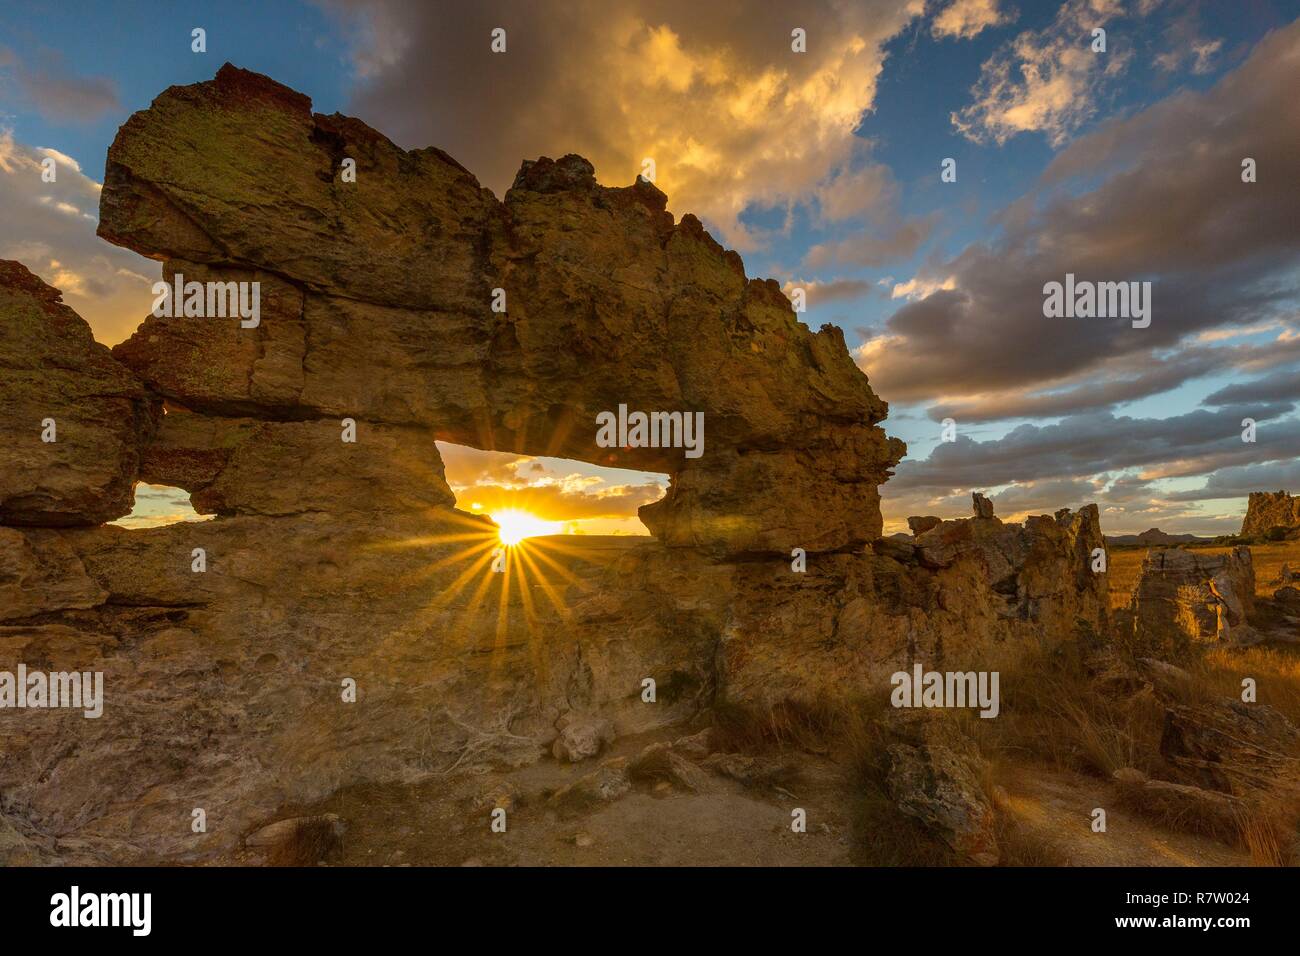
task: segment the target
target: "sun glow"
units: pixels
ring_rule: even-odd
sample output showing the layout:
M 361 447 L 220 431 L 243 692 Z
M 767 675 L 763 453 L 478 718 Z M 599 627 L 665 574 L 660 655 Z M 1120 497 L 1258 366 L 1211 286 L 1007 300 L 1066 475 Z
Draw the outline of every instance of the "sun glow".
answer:
M 559 534 L 563 528 L 562 522 L 545 520 L 523 511 L 510 509 L 492 513 L 490 517 L 499 527 L 498 537 L 503 545 L 514 546 L 526 538 L 542 535 Z

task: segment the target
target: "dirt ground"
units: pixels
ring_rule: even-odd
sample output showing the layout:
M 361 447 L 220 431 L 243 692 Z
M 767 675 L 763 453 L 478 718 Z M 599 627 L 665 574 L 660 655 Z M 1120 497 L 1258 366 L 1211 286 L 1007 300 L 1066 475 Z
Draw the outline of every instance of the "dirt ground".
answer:
M 576 814 L 554 810 L 547 797 L 612 757 L 635 755 L 651 742 L 673 740 L 673 732 L 623 739 L 601 758 L 570 766 L 548 759 L 519 770 L 429 778 L 412 784 L 353 787 L 296 812 L 304 815 L 337 814 L 346 828 L 340 844 L 328 858 L 328 866 L 843 866 L 855 863 L 855 842 L 872 837 L 853 832 L 843 770 L 832 758 L 797 753 L 796 783 L 752 789 L 714 775 L 705 791 L 693 792 L 665 783 L 639 787 L 590 811 Z M 1166 830 L 1118 806 L 1111 782 L 1039 765 L 1025 765 L 1012 774 L 997 805 L 1027 839 L 1048 845 L 1058 866 L 1250 866 L 1248 853 L 1205 837 Z M 499 793 L 511 792 L 505 833 L 492 832 L 491 811 Z M 1107 832 L 1092 832 L 1092 812 L 1097 807 L 1107 808 Z M 807 812 L 807 832 L 793 832 L 791 811 L 798 806 Z M 255 864 L 267 861 L 253 849 L 228 862 Z
M 1113 784 L 1075 773 L 1024 768 L 999 808 L 1040 840 L 1052 845 L 1068 866 L 1250 866 L 1249 853 L 1206 837 L 1170 831 L 1116 805 Z M 1092 811 L 1099 807 L 1106 810 L 1106 832 L 1092 831 Z
M 551 793 L 594 771 L 604 759 L 635 755 L 652 742 L 670 742 L 684 730 L 623 738 L 599 758 L 565 765 L 548 757 L 535 765 L 511 771 L 435 776 L 412 784 L 351 787 L 318 804 L 295 811 L 303 815 L 336 813 L 347 826 L 339 853 L 329 858 L 332 865 L 391 866 L 820 866 L 850 864 L 850 837 L 840 772 L 829 759 L 800 754 L 797 784 L 750 789 L 717 775 L 708 775 L 708 789 L 697 793 L 665 783 L 635 786 L 630 792 L 581 814 L 557 810 L 547 802 Z M 496 795 L 511 792 L 504 834 L 491 831 L 491 815 Z M 796 833 L 791 827 L 793 808 L 806 810 L 806 832 Z M 236 863 L 262 862 L 248 850 Z

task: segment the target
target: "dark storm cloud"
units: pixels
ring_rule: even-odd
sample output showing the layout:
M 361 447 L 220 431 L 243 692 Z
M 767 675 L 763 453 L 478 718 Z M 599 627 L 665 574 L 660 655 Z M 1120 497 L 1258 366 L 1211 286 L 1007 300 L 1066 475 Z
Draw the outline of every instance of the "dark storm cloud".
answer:
M 1205 405 L 1218 405 L 1234 403 L 1300 400 L 1300 367 L 1291 367 L 1262 378 L 1229 386 L 1215 392 L 1204 400 Z
M 1051 164 L 1035 190 L 997 217 L 1003 232 L 996 241 L 974 243 L 949 262 L 929 265 L 920 278 L 939 283 L 952 276 L 954 286 L 902 307 L 888 320 L 885 333 L 863 345 L 860 358 L 884 398 L 902 401 L 1059 384 L 1118 357 L 1151 355 L 1203 330 L 1249 324 L 1279 313 L 1296 295 L 1296 264 L 1300 249 L 1300 195 L 1295 182 L 1295 158 L 1300 148 L 1300 98 L 1294 93 L 1300 70 L 1299 22 L 1264 37 L 1244 64 L 1204 92 L 1181 92 L 1130 118 L 1112 121 L 1066 148 Z M 1134 330 L 1127 319 L 1047 319 L 1042 312 L 1044 282 L 1061 281 L 1067 272 L 1092 281 L 1152 280 L 1151 327 Z M 1256 159 L 1258 182 L 1241 182 L 1242 158 Z M 1100 185 L 1080 193 L 1080 181 L 1099 178 Z
M 1290 460 L 1266 462 L 1229 467 L 1220 470 L 1210 477 L 1203 488 L 1192 489 L 1170 495 L 1170 500 L 1187 501 L 1243 497 L 1257 491 L 1289 490 L 1294 494 L 1300 493 L 1300 459 L 1294 458 Z
M 943 490 L 992 487 L 1008 483 L 1060 478 L 1079 478 L 1130 468 L 1158 470 L 1161 477 L 1196 475 L 1233 465 L 1300 456 L 1300 418 L 1278 419 L 1293 409 L 1289 404 L 1202 409 L 1165 419 L 1122 418 L 1105 411 L 1074 416 L 1052 425 L 1023 424 L 999 439 L 977 442 L 959 434 L 955 442 L 939 444 L 925 461 L 902 461 L 888 487 L 892 489 L 922 489 Z M 1256 443 L 1242 442 L 1242 419 L 1251 417 L 1259 424 Z
M 926 410 L 929 418 L 938 422 L 949 416 L 965 424 L 1013 418 L 1055 417 L 1100 409 L 1166 392 L 1194 379 L 1234 369 L 1257 373 L 1300 358 L 1300 335 L 1286 332 L 1263 344 L 1228 346 L 1191 346 L 1161 354 L 1139 353 L 1117 356 L 1091 371 L 1085 381 L 1063 390 L 1034 393 L 1016 390 L 936 405 Z M 1227 387 L 1204 400 L 1206 405 L 1300 400 L 1300 373 L 1292 369 L 1252 383 Z

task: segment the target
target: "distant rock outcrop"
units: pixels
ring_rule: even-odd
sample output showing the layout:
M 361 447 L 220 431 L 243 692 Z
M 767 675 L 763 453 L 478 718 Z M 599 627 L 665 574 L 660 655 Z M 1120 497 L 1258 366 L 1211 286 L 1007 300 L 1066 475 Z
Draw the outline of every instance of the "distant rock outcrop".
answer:
M 1195 644 L 1209 642 L 1241 642 L 1251 640 L 1253 633 L 1247 619 L 1254 609 L 1255 576 L 1249 547 L 1239 546 L 1227 553 L 1211 554 L 1176 548 L 1150 551 L 1143 562 L 1141 576 L 1133 591 L 1128 615 L 1121 621 L 1121 629 L 1141 648 L 1179 656 Z
M 1241 530 L 1242 536 L 1261 537 L 1272 533 L 1292 537 L 1300 537 L 1300 496 L 1293 496 L 1280 489 L 1276 492 L 1254 492 L 1249 495 L 1247 512 Z
M 1153 547 L 1168 547 L 1208 540 L 1193 534 L 1171 534 L 1164 532 L 1157 528 L 1152 528 L 1138 534 L 1114 535 L 1106 535 L 1107 544 L 1126 546 Z

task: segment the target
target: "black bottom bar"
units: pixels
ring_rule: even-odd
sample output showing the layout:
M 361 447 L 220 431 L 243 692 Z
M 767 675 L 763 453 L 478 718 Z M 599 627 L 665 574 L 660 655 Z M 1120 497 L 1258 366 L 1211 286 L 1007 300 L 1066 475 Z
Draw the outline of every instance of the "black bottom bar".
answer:
M 1295 874 L 1282 870 L 1250 869 L 737 870 L 343 869 L 266 869 L 164 868 L 0 870 L 6 944 L 36 937 L 114 938 L 128 942 L 242 942 L 268 938 L 333 943 L 353 938 L 371 941 L 401 932 L 449 942 L 463 932 L 496 949 L 512 933 L 530 944 L 564 930 L 587 934 L 604 929 L 643 938 L 645 946 L 693 926 L 690 935 L 715 928 L 732 943 L 750 936 L 760 941 L 781 930 L 816 938 L 830 928 L 850 923 L 863 941 L 903 931 L 927 945 L 947 941 L 1075 940 L 1100 936 L 1146 940 L 1200 936 L 1230 941 L 1243 932 L 1294 930 Z M 78 923 L 116 920 L 117 926 L 52 925 L 52 921 L 71 925 L 75 885 Z M 150 894 L 135 898 L 100 894 Z M 146 923 L 148 936 L 134 935 Z

